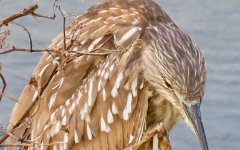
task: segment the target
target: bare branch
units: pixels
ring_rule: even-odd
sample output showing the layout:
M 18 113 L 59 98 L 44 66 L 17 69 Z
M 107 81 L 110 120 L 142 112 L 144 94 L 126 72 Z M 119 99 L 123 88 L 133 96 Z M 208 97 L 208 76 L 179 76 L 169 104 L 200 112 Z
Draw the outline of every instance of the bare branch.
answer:
M 4 129 L 0 129 L 0 133 L 5 134 L 3 135 L 8 135 L 14 139 L 18 141 L 22 140 L 20 139 L 13 134 L 9 131 Z
M 0 148 L 3 147 L 32 147 L 35 145 L 33 144 L 27 144 L 23 143 L 21 144 L 2 144 L 1 143 Z
M 2 92 L 2 96 L 3 96 L 7 99 L 15 103 L 17 103 L 21 104 L 18 100 L 13 97 L 6 95 L 5 91 L 3 94 Z
M 20 48 L 16 48 L 14 45 L 12 48 L 5 50 L 0 51 L 0 54 L 7 54 L 7 53 L 19 51 L 24 52 L 32 52 L 30 53 L 35 52 L 43 52 L 48 51 L 46 52 L 51 52 L 51 50 L 45 49 L 32 49 Z
M 57 4 L 56 0 L 55 2 L 54 0 L 53 9 L 53 16 L 49 16 L 40 14 L 34 12 L 33 11 L 32 16 L 41 17 L 39 18 L 44 18 L 48 19 L 55 20 L 56 17 L 55 8 Z
M 9 17 L 6 18 L 0 21 L 0 27 L 4 25 L 8 25 L 8 23 L 18 18 L 31 14 L 38 8 L 38 5 L 36 4 L 31 6 L 27 8 L 26 8 L 21 11 L 14 14 Z
M 98 52 L 73 52 L 75 53 L 79 55 L 79 56 L 86 55 L 100 56 L 104 56 L 107 55 L 115 53 L 113 52 L 102 52 L 96 53 Z
M 26 31 L 28 35 L 29 39 L 30 48 L 30 52 L 32 52 L 33 45 L 32 47 L 33 44 L 32 43 L 32 38 L 30 33 L 27 28 L 22 25 L 21 25 L 17 23 L 14 22 L 12 23 L 24 29 L 24 31 Z
M 2 97 L 5 92 L 5 91 L 7 84 L 5 79 L 1 72 L 1 68 L 2 68 L 0 63 L 0 77 L 3 84 L 3 85 L 0 95 L 0 103 L 2 98 Z
M 62 10 L 60 6 L 58 6 L 58 8 L 63 18 L 63 29 L 64 43 L 64 50 L 66 50 L 66 35 L 65 30 L 66 18 L 65 13 L 66 15 L 65 11 Z
M 40 14 L 34 12 L 33 11 L 32 16 L 40 17 L 38 18 L 44 18 L 48 19 L 55 20 L 56 16 L 55 12 L 53 15 L 54 16 L 48 16 Z
M 3 30 L 3 32 L 2 30 L 1 32 L 2 28 L 0 28 L 0 49 L 3 48 L 4 44 L 5 46 L 5 42 L 7 38 L 10 34 L 9 26 L 5 26 Z
M 36 100 L 35 100 L 31 103 L 29 107 L 19 119 L 17 123 L 13 125 L 13 126 L 10 130 L 10 131 L 14 131 L 14 129 L 15 129 L 21 125 L 21 124 L 26 118 L 29 114 L 29 113 L 38 101 L 39 99 L 40 98 L 36 98 Z M 9 136 L 10 135 L 6 134 L 1 138 L 0 139 L 0 144 L 2 144 L 5 140 L 6 142 L 6 140 Z M 37 85 L 38 87 L 37 82 L 31 82 L 32 85 L 35 85 L 36 83 L 36 88 L 38 89 L 37 87 Z M 31 81 L 35 80 L 33 81 L 35 81 L 37 80 L 32 78 Z M 41 91 L 39 94 L 41 95 Z

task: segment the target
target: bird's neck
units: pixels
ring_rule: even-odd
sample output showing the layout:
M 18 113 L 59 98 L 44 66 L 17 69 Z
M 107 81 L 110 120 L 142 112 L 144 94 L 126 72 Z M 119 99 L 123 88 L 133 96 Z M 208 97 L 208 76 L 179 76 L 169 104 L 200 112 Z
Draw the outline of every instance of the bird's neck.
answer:
M 162 123 L 167 132 L 170 132 L 173 126 L 182 119 L 182 117 L 180 113 L 177 108 L 176 108 L 167 100 L 161 95 L 154 91 L 149 91 L 150 95 L 151 94 L 148 100 L 148 104 L 147 121 L 147 128 L 146 132 L 148 132 L 155 128 L 159 123 Z

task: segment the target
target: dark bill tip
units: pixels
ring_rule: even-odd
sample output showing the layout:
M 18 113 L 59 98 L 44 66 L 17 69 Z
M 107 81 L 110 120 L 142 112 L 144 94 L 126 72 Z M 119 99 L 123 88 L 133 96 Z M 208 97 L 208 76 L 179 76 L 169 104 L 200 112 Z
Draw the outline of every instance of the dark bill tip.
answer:
M 207 142 L 205 133 L 203 125 L 201 120 L 200 103 L 195 103 L 197 104 L 192 104 L 188 106 L 189 105 L 183 104 L 185 113 L 186 113 L 187 118 L 189 121 L 197 137 L 200 144 L 201 144 L 202 150 L 208 150 L 208 144 Z

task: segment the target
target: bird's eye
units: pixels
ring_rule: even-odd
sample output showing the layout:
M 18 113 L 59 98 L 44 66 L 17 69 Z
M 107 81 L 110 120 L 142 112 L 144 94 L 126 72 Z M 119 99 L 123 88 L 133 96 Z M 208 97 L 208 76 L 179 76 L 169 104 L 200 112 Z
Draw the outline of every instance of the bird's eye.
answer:
M 169 80 L 165 79 L 165 84 L 167 87 L 172 89 L 172 87 Z

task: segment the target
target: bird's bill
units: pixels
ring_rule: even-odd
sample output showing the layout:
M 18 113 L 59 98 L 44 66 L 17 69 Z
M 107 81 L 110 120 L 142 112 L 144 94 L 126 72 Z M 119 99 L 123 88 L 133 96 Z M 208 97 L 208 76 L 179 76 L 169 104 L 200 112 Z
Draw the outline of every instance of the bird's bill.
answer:
M 188 105 L 184 104 L 184 101 L 183 103 L 184 111 L 186 115 L 187 118 L 185 118 L 189 121 L 191 128 L 192 126 L 192 129 L 195 133 L 203 150 L 208 150 L 208 146 L 207 142 L 203 125 L 201 120 L 200 103 L 200 102 L 194 104 Z

